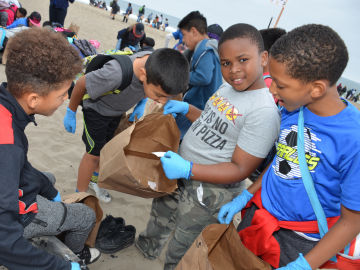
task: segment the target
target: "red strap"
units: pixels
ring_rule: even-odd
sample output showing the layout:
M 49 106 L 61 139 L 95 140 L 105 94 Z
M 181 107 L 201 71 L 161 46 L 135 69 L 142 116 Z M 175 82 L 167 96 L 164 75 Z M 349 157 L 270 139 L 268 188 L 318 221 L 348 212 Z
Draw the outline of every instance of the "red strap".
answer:
M 277 241 L 273 235 L 274 232 L 282 228 L 308 233 L 319 233 L 317 221 L 306 221 L 302 222 L 294 221 L 279 221 L 266 210 L 263 207 L 261 200 L 261 190 L 258 190 L 250 201 L 246 206 L 247 208 L 254 204 L 259 208 L 255 212 L 250 226 L 240 231 L 239 235 L 244 245 L 256 255 L 271 264 L 275 268 L 279 268 L 280 251 L 280 247 Z M 327 218 L 329 228 L 335 224 L 339 217 Z
M 12 125 L 12 115 L 4 106 L 0 104 L 0 144 L 14 144 L 14 137 Z

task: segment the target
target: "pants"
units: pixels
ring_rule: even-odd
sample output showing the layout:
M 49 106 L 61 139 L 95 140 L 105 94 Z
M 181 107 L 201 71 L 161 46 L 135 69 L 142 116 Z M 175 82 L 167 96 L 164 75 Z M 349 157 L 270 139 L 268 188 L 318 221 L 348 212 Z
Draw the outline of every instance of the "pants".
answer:
M 65 18 L 67 14 L 67 9 L 56 8 L 50 4 L 49 11 L 50 22 L 55 22 L 60 23 L 63 27 L 64 25 Z
M 174 269 L 183 256 L 203 229 L 209 224 L 218 223 L 217 218 L 217 214 L 221 206 L 230 200 L 226 192 L 214 196 L 211 206 L 205 206 L 200 204 L 197 199 L 194 199 L 184 187 L 180 186 L 176 193 L 159 198 L 153 199 L 150 217 L 146 230 L 139 235 L 136 244 L 137 248 L 149 259 L 154 259 L 160 255 L 161 251 L 170 236 L 170 240 L 166 254 L 164 269 Z
M 24 237 L 29 239 L 34 237 L 56 235 L 65 232 L 65 244 L 75 253 L 79 253 L 84 248 L 84 244 L 90 232 L 95 224 L 95 214 L 93 210 L 84 204 L 80 203 L 68 204 L 50 201 L 39 195 L 37 196 L 38 212 L 34 219 L 29 225 L 24 228 Z M 46 174 L 53 183 L 55 177 L 50 178 L 48 173 Z

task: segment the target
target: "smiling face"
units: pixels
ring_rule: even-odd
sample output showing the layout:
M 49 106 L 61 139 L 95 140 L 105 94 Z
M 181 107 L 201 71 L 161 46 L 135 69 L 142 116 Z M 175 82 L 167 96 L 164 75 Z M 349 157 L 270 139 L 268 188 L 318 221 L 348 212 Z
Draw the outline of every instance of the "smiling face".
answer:
M 237 38 L 228 40 L 222 43 L 219 48 L 220 61 L 222 74 L 226 82 L 230 84 L 235 90 L 240 91 L 260 89 L 266 87 L 263 78 L 263 68 L 267 62 L 267 54 L 264 52 L 259 52 L 258 46 L 248 38 L 244 37 L 245 38 Z
M 272 82 L 270 87 L 270 91 L 274 96 L 275 98 L 279 99 L 279 105 L 285 107 L 287 111 L 293 111 L 312 102 L 312 98 L 311 94 L 312 92 L 312 88 L 310 83 L 304 83 L 301 81 L 293 78 L 288 75 L 286 71 L 286 64 L 278 62 L 273 58 L 271 56 L 269 60 L 270 74 L 272 78 Z

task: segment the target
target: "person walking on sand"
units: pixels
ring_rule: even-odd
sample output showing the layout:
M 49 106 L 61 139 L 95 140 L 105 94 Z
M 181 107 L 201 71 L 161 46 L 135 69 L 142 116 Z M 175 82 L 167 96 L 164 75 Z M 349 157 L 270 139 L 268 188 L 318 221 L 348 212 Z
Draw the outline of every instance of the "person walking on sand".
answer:
M 50 0 L 49 12 L 50 22 L 54 23 L 55 22 L 60 23 L 63 27 L 64 25 L 65 18 L 67 14 L 67 9 L 69 5 L 69 1 L 70 3 L 74 3 L 75 0 Z
M 128 22 L 128 18 L 131 13 L 132 15 L 132 5 L 133 4 L 129 3 L 124 16 L 123 18 L 123 22 L 127 22 L 126 23 Z
M 141 22 L 143 17 L 145 13 L 145 5 L 144 5 L 139 8 L 137 22 Z
M 110 6 L 111 6 L 111 10 L 110 17 L 113 19 L 111 20 L 115 20 L 115 16 L 120 10 L 120 6 L 118 4 L 117 0 L 113 0 Z

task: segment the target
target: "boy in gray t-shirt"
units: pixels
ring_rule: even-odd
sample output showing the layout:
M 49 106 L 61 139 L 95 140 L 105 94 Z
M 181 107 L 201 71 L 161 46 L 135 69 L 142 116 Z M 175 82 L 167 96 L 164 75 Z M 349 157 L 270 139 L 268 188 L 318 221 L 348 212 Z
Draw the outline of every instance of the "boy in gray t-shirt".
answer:
M 100 68 L 84 75 L 77 80 L 70 101 L 64 120 L 65 129 L 69 132 L 74 133 L 76 128 L 76 110 L 82 100 L 83 100 L 84 130 L 82 137 L 86 147 L 86 151 L 81 160 L 78 172 L 77 191 L 87 191 L 90 179 L 97 178 L 99 168 L 99 159 L 100 151 L 105 144 L 112 138 L 122 116 L 128 110 L 135 105 L 134 111 L 130 117 L 133 122 L 134 116 L 141 117 L 144 111 L 146 100 L 144 97 L 149 97 L 157 102 L 165 104 L 169 98 L 183 92 L 187 89 L 189 78 L 189 66 L 185 57 L 179 52 L 169 49 L 160 49 L 153 52 L 142 52 L 129 57 L 132 61 L 133 75 L 132 80 L 129 86 L 122 90 L 117 90 L 123 82 L 123 74 L 120 64 L 117 60 L 111 60 L 107 62 Z M 108 203 L 111 199 L 110 195 L 104 190 L 98 188 L 96 184 L 92 184 L 100 200 Z M 90 98 L 84 100 L 83 99 L 85 95 Z
M 210 98 L 202 111 L 187 103 L 173 100 L 168 101 L 164 108 L 164 113 L 183 114 L 193 123 L 185 135 L 180 147 L 179 154 L 169 151 L 161 158 L 162 166 L 167 177 L 171 179 L 179 179 L 179 193 L 153 200 L 150 220 L 145 231 L 139 235 L 136 245 L 147 258 L 154 258 L 158 256 L 168 237 L 175 231 L 168 245 L 164 269 L 174 269 L 177 264 L 195 239 L 204 227 L 212 223 L 217 223 L 217 214 L 221 205 L 229 201 L 242 191 L 245 187 L 241 181 L 248 177 L 260 164 L 267 155 L 274 144 L 279 133 L 280 121 L 280 116 L 273 99 L 263 80 L 262 73 L 267 61 L 267 54 L 264 50 L 263 42 L 260 33 L 252 26 L 245 24 L 238 24 L 232 26 L 223 33 L 218 46 L 223 77 L 226 82 Z

